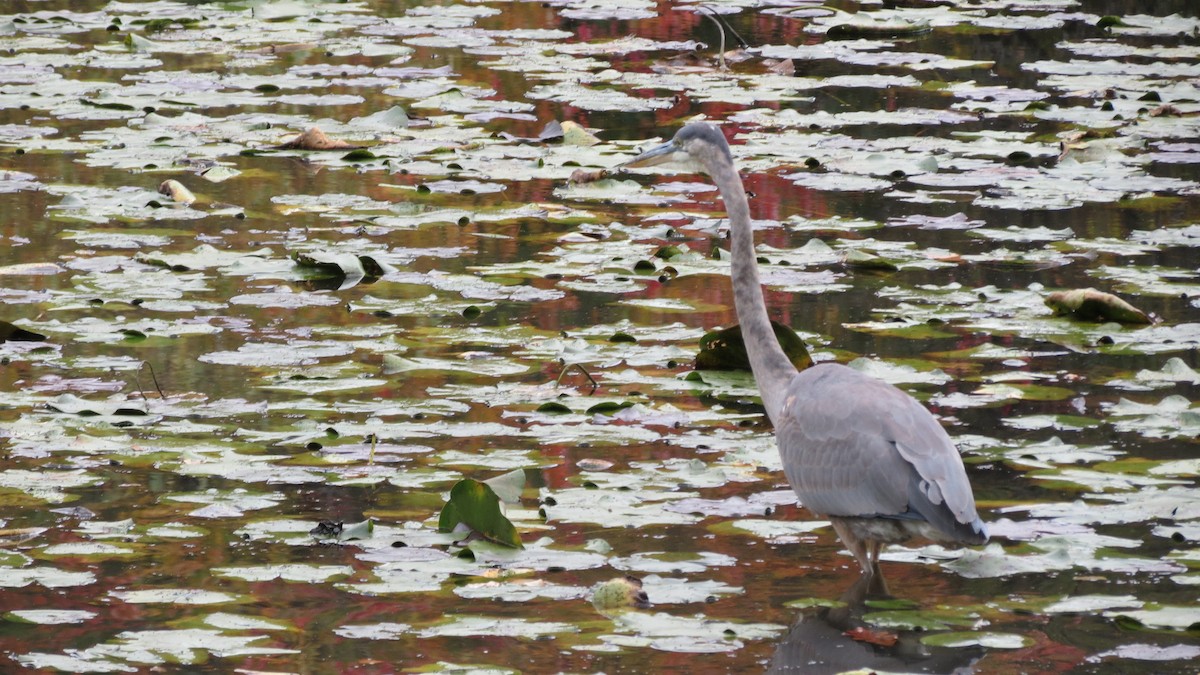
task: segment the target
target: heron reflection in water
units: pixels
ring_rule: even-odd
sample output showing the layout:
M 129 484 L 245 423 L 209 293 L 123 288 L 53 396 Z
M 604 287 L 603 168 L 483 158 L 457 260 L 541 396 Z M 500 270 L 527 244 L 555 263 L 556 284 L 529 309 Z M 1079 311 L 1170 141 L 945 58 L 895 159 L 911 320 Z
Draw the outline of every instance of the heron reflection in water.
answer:
M 800 673 L 804 675 L 831 675 L 850 672 L 924 673 L 961 674 L 976 673 L 976 663 L 985 656 L 986 650 L 980 646 L 930 647 L 923 642 L 930 633 L 920 630 L 891 630 L 874 626 L 867 615 L 873 610 L 864 603 L 871 578 L 861 575 L 833 606 L 801 610 L 789 630 L 778 643 L 766 670 L 769 675 Z
M 980 545 L 988 541 L 987 529 L 976 511 L 973 493 L 957 448 L 932 414 L 913 398 L 897 388 L 844 365 L 825 362 L 798 372 L 783 352 L 770 325 L 758 272 L 748 202 L 724 135 L 713 125 L 695 122 L 684 127 L 670 140 L 623 164 L 622 168 L 649 166 L 679 160 L 705 170 L 718 187 L 728 215 L 732 245 L 732 281 L 736 311 L 752 370 L 768 416 L 773 424 L 785 474 L 802 504 L 813 513 L 829 519 L 844 545 L 856 559 L 873 592 L 886 592 L 878 562 L 882 545 L 920 537 L 948 544 Z

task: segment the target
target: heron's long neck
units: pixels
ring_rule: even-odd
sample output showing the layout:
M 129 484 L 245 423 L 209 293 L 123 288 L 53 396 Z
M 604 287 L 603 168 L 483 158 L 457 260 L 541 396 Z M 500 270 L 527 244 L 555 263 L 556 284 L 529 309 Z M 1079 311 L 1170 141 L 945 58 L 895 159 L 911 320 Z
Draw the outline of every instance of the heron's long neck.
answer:
M 767 312 L 759 276 L 748 203 L 740 177 L 731 163 L 718 161 L 706 168 L 720 190 L 729 219 L 732 244 L 732 267 L 731 274 L 737 314 L 750 363 L 769 417 L 775 422 L 788 381 L 798 372 L 785 355 L 774 334 Z

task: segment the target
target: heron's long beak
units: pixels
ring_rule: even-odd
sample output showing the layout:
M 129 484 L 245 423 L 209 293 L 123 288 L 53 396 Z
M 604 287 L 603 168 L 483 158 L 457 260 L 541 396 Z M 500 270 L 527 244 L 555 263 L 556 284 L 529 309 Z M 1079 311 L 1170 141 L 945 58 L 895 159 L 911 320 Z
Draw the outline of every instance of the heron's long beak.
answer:
M 670 162 L 676 159 L 675 154 L 682 151 L 680 147 L 673 140 L 664 143 L 642 153 L 636 157 L 617 166 L 617 168 L 622 169 L 652 166 Z

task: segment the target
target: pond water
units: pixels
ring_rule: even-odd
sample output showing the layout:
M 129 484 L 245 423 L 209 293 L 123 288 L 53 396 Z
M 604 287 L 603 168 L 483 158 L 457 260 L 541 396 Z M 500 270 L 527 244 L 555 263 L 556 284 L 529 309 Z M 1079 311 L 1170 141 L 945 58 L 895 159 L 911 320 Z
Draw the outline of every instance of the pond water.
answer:
M 273 672 L 562 672 L 948 671 L 968 665 L 984 672 L 1190 672 L 1200 654 L 1200 474 L 1197 354 L 1200 333 L 1200 10 L 1192 0 L 1162 1 L 721 2 L 668 4 L 631 0 L 445 3 L 149 2 L 7 2 L 0 21 L 0 319 L 45 339 L 0 343 L 0 599 L 0 671 L 132 672 L 157 666 Z M 771 314 L 800 332 L 817 360 L 852 363 L 912 393 L 937 415 L 960 446 L 992 543 L 968 552 L 915 543 L 886 549 L 884 571 L 895 599 L 861 605 L 851 597 L 858 569 L 826 525 L 795 504 L 748 375 L 691 372 L 700 337 L 734 321 L 720 200 L 704 176 L 664 169 L 572 183 L 572 172 L 610 169 L 697 115 L 722 124 L 751 196 Z M 524 469 L 527 486 L 507 512 L 525 547 L 519 550 L 438 531 L 438 516 L 453 485 Z M 1156 320 L 1151 326 L 1057 316 L 1044 302 L 1051 292 L 1091 287 L 1120 296 Z M 598 612 L 590 589 L 625 574 L 640 579 L 649 608 Z M 750 45 L 717 63 L 714 10 Z M 343 146 L 330 151 L 279 147 L 314 126 Z M 323 521 L 344 524 L 341 538 L 309 533 Z

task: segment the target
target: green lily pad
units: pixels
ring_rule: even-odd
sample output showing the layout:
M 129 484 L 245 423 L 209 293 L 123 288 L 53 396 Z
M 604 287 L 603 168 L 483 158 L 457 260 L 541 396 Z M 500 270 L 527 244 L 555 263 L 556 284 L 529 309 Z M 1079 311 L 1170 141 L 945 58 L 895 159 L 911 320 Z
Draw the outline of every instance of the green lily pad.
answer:
M 1035 643 L 1031 638 L 1017 634 L 989 632 L 952 632 L 926 636 L 920 641 L 926 645 L 938 647 L 959 648 L 977 646 L 992 649 L 1019 649 L 1031 646 Z
M 524 548 L 520 537 L 512 523 L 500 510 L 500 499 L 489 485 L 469 478 L 460 481 L 452 488 L 450 496 L 439 517 L 438 530 L 442 532 L 451 532 L 460 524 L 464 525 L 473 532 L 491 541 L 516 548 Z

